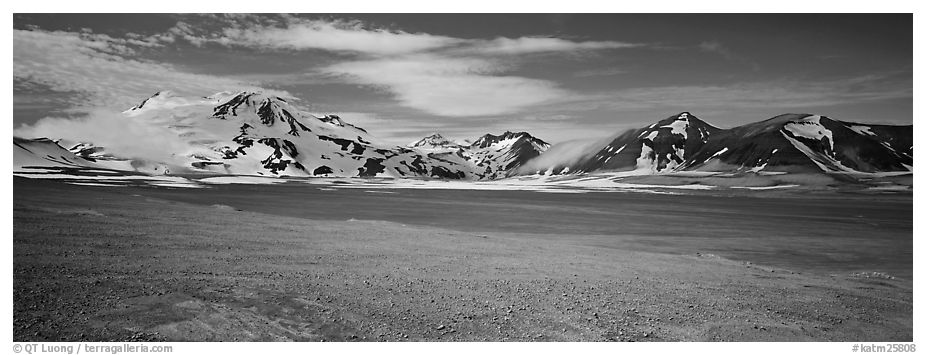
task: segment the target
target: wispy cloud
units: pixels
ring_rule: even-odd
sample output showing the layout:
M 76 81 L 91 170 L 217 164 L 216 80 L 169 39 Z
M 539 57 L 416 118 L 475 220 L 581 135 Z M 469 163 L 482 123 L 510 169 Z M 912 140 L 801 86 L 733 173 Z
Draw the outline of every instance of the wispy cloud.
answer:
M 225 19 L 226 27 L 219 33 L 204 33 L 181 21 L 170 32 L 197 45 L 211 42 L 225 45 L 296 50 L 318 50 L 339 51 L 373 55 L 396 55 L 444 51 L 463 52 L 473 55 L 512 55 L 551 52 L 572 52 L 639 47 L 643 44 L 612 41 L 574 41 L 555 37 L 531 36 L 513 38 L 503 37 L 484 39 L 460 38 L 422 33 L 412 33 L 399 30 L 372 27 L 360 21 L 303 19 L 282 15 L 281 20 L 266 24 L 255 24 L 256 18 L 249 17 Z
M 573 120 L 576 118 L 572 115 L 560 114 L 532 114 L 521 117 L 521 119 L 529 121 L 566 121 Z
M 612 76 L 626 73 L 627 71 L 619 68 L 615 68 L 604 68 L 583 70 L 573 73 L 573 76 L 578 77 L 593 77 Z
M 223 31 L 226 44 L 234 45 L 301 50 L 306 49 L 317 49 L 333 51 L 343 51 L 379 55 L 389 55 L 413 53 L 441 48 L 464 42 L 460 39 L 423 33 L 411 33 L 381 29 L 368 29 L 360 22 L 308 20 L 301 20 L 288 24 L 284 27 L 263 26 L 244 28 L 228 28 Z
M 641 45 L 614 41 L 575 41 L 552 37 L 532 37 L 481 39 L 467 39 L 370 27 L 358 21 L 326 20 L 312 20 L 284 17 L 282 21 L 264 25 L 247 24 L 251 20 L 239 21 L 228 21 L 220 35 L 201 34 L 185 25 L 179 25 L 173 31 L 193 44 L 215 43 L 230 46 L 240 46 L 286 50 L 321 50 L 353 54 L 355 59 L 311 70 L 354 84 L 369 85 L 393 94 L 400 105 L 436 115 L 454 117 L 496 115 L 520 112 L 536 105 L 552 104 L 575 94 L 551 81 L 505 74 L 515 67 L 520 55 L 540 53 L 573 55 L 583 52 L 637 47 Z
M 603 94 L 589 95 L 572 103 L 559 106 L 564 109 L 574 109 L 627 111 L 658 110 L 669 112 L 674 110 L 703 111 L 772 108 L 779 111 L 794 109 L 800 109 L 898 99 L 909 99 L 913 98 L 911 74 L 903 72 L 893 72 L 815 81 L 787 79 L 769 81 L 736 83 L 727 85 L 669 86 L 626 89 Z
M 116 111 L 93 109 L 86 116 L 78 118 L 63 118 L 51 117 L 43 118 L 33 125 L 25 125 L 14 129 L 14 135 L 27 138 L 44 137 L 55 139 L 63 139 L 73 142 L 93 142 L 95 145 L 105 147 L 111 151 L 118 152 L 125 157 L 156 162 L 168 162 L 173 160 L 177 154 L 181 155 L 194 148 L 167 127 L 154 124 L 145 119 L 125 116 Z
M 88 108 L 105 106 L 112 108 L 127 108 L 157 91 L 169 90 L 186 95 L 208 95 L 222 90 L 261 89 L 245 82 L 215 76 L 189 73 L 179 70 L 171 65 L 132 58 L 136 44 L 130 39 L 117 39 L 103 34 L 13 30 L 14 82 L 30 82 L 43 85 L 55 91 L 81 93 L 69 97 L 70 106 Z M 276 91 L 283 96 L 292 96 L 288 93 Z M 150 41 L 141 41 L 149 45 Z
M 574 51 L 585 51 L 628 48 L 639 47 L 643 45 L 613 41 L 583 41 L 579 42 L 553 37 L 528 37 L 510 38 L 500 37 L 492 40 L 482 41 L 471 41 L 468 43 L 472 46 L 472 50 L 487 54 L 504 54 L 508 55 L 523 54 L 546 52 L 559 52 L 566 53 Z
M 400 105 L 434 115 L 454 117 L 496 115 L 522 112 L 532 107 L 558 102 L 576 94 L 551 81 L 509 74 L 518 64 L 523 54 L 562 54 L 572 57 L 577 53 L 636 47 L 640 45 L 614 41 L 576 41 L 553 37 L 534 36 L 514 38 L 500 37 L 491 39 L 461 38 L 373 27 L 359 21 L 307 19 L 286 15 L 256 16 L 197 15 L 193 26 L 182 17 L 174 26 L 163 33 L 149 35 L 127 34 L 125 38 L 115 38 L 100 34 L 17 30 L 14 34 L 14 77 L 43 84 L 54 90 L 89 93 L 94 102 L 104 102 L 125 107 L 154 92 L 169 89 L 180 94 L 204 95 L 211 92 L 256 87 L 252 81 L 276 80 L 272 75 L 240 73 L 232 77 L 221 77 L 183 72 L 167 64 L 135 59 L 136 49 L 163 46 L 183 41 L 199 46 L 215 44 L 232 48 L 240 47 L 288 51 L 319 50 L 341 54 L 341 62 L 333 65 L 314 62 L 306 62 L 305 76 L 284 75 L 279 82 L 316 84 L 337 81 L 370 86 L 391 93 Z M 74 101 L 72 105 L 83 106 L 88 103 Z
M 594 138 L 588 137 L 564 141 L 552 146 L 540 156 L 527 162 L 524 166 L 519 167 L 518 171 L 522 173 L 529 173 L 542 172 L 556 167 L 569 166 L 574 164 L 580 160 L 594 154 L 613 140 L 614 136 L 608 136 L 604 137 L 598 136 Z
M 400 104 L 434 114 L 444 116 L 480 116 L 513 113 L 530 106 L 551 103 L 570 96 L 570 92 L 557 88 L 553 82 L 514 76 L 496 75 L 502 69 L 491 61 L 472 58 L 449 58 L 432 55 L 415 55 L 392 58 L 341 63 L 322 68 L 323 72 L 342 76 L 346 79 L 357 83 L 379 86 L 393 93 Z

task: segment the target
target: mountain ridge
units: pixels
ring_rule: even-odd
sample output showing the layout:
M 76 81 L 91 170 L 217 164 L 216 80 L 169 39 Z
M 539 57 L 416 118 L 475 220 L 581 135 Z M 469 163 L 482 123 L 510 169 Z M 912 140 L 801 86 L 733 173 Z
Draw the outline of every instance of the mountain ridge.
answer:
M 641 174 L 661 174 L 684 171 L 717 171 L 731 173 L 756 173 L 764 170 L 821 172 L 831 174 L 847 174 L 866 175 L 889 172 L 912 172 L 912 125 L 906 126 L 877 125 L 838 121 L 824 116 L 808 114 L 783 114 L 764 120 L 726 129 L 717 128 L 687 112 L 681 112 L 643 128 L 627 130 L 596 151 L 570 164 L 554 164 L 536 171 L 522 171 L 521 174 L 546 173 L 559 174 L 601 171 L 629 171 Z
M 498 170 L 495 155 L 505 157 L 505 166 L 516 165 L 540 153 L 517 146 L 518 153 L 502 152 L 505 148 L 492 143 L 468 153 L 457 153 L 458 159 L 447 154 L 459 149 L 468 149 L 473 146 L 449 141 L 438 135 L 422 140 L 417 147 L 402 147 L 381 143 L 364 129 L 347 122 L 336 115 L 318 115 L 309 113 L 276 96 L 251 91 L 225 92 L 198 98 L 177 96 L 168 91 L 161 91 L 122 112 L 123 117 L 167 129 L 184 143 L 183 147 L 171 152 L 168 159 L 142 159 L 128 152 L 115 151 L 98 142 L 62 140 L 36 142 L 58 157 L 50 160 L 45 157 L 24 157 L 28 150 L 20 149 L 18 157 L 36 164 L 44 159 L 51 166 L 75 163 L 91 167 L 154 174 L 177 173 L 230 174 L 280 176 L 406 177 L 456 179 L 484 179 L 508 175 Z M 14 136 L 14 145 L 28 141 Z M 438 144 L 447 149 L 434 151 Z M 527 152 L 526 157 L 517 156 L 522 151 Z M 57 154 L 60 149 L 69 154 Z M 480 161 L 472 164 L 473 157 Z
M 912 173 L 912 125 L 895 126 L 842 121 L 819 115 L 790 113 L 730 128 L 719 128 L 686 111 L 659 120 L 645 127 L 628 130 L 578 156 L 566 160 L 547 153 L 554 146 L 526 132 L 509 130 L 497 135 L 488 133 L 464 143 L 453 141 L 436 132 L 403 146 L 382 143 L 366 130 L 347 122 L 336 115 L 310 113 L 279 97 L 251 91 L 223 92 L 204 97 L 179 97 L 168 91 L 161 91 L 122 112 L 125 118 L 169 130 L 182 144 L 165 153 L 169 158 L 150 159 L 111 149 L 95 142 L 60 139 L 31 141 L 14 136 L 15 158 L 29 164 L 14 162 L 16 168 L 41 165 L 44 160 L 50 166 L 81 166 L 154 174 L 179 173 L 284 176 L 403 177 L 475 180 L 491 180 L 523 175 L 543 174 L 548 175 L 617 171 L 635 175 L 655 175 L 692 171 L 734 174 L 806 172 L 860 176 Z M 35 155 L 27 146 L 43 153 Z

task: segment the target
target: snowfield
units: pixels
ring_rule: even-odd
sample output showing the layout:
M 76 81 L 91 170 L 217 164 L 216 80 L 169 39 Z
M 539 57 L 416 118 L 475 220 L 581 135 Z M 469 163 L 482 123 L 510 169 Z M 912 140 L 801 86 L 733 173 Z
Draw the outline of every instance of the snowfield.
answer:
M 559 176 L 537 175 L 487 181 L 474 181 L 394 178 L 390 177 L 378 178 L 329 178 L 271 177 L 248 175 L 207 177 L 203 178 L 171 176 L 127 175 L 74 175 L 40 172 L 16 172 L 14 176 L 36 179 L 48 179 L 61 180 L 80 185 L 90 184 L 108 186 L 117 186 L 121 184 L 147 184 L 155 186 L 186 188 L 202 188 L 210 185 L 243 184 L 259 185 L 289 183 L 330 185 L 336 189 L 440 189 L 463 190 L 511 190 L 562 193 L 567 192 L 578 193 L 596 191 L 627 191 L 650 192 L 654 189 L 687 190 L 711 190 L 713 186 L 695 184 L 677 185 L 663 185 L 623 183 L 618 180 L 622 177 L 635 176 L 635 172 L 572 176 Z
M 135 152 L 122 152 L 90 142 L 67 139 L 27 139 L 14 137 L 14 176 L 63 180 L 70 183 L 119 185 L 134 184 L 182 188 L 200 188 L 226 184 L 328 184 L 331 178 L 340 179 L 333 188 L 507 190 L 565 193 L 628 191 L 659 193 L 694 191 L 824 189 L 878 185 L 912 186 L 912 128 L 905 126 L 864 125 L 837 121 L 819 115 L 789 114 L 729 129 L 716 128 L 685 111 L 644 128 L 630 130 L 614 138 L 556 148 L 526 132 L 507 131 L 499 135 L 486 134 L 472 141 L 450 141 L 437 132 L 402 147 L 383 144 L 362 128 L 351 125 L 336 115 L 317 115 L 302 110 L 279 97 L 254 92 L 220 93 L 206 98 L 183 98 L 163 91 L 124 112 L 123 119 L 176 136 L 159 158 L 142 157 L 148 148 Z M 905 191 L 901 188 L 878 188 L 870 191 Z
M 370 178 L 322 177 L 272 177 L 255 175 L 194 176 L 138 175 L 128 175 L 111 171 L 95 169 L 62 171 L 49 169 L 30 169 L 14 172 L 14 176 L 32 179 L 51 179 L 84 186 L 131 186 L 144 185 L 177 188 L 208 188 L 221 185 L 316 185 L 329 190 L 351 189 L 378 190 L 407 189 L 497 191 L 526 191 L 546 193 L 632 192 L 662 194 L 679 194 L 700 191 L 715 191 L 719 193 L 732 190 L 761 191 L 772 190 L 785 191 L 789 190 L 800 191 L 810 190 L 823 191 L 835 188 L 827 186 L 834 181 L 830 179 L 807 179 L 801 174 L 790 174 L 786 172 L 760 171 L 740 175 L 716 171 L 689 171 L 671 172 L 654 175 L 638 170 L 565 175 L 539 174 L 483 181 L 380 177 Z M 871 181 L 858 187 L 870 191 L 893 192 L 912 191 L 912 180 L 907 181 L 912 173 L 902 174 L 865 174 Z

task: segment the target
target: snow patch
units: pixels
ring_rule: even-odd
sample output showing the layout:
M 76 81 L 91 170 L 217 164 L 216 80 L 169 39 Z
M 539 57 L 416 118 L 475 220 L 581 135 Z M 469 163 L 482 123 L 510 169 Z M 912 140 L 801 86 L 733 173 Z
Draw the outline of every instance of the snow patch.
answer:
M 121 187 L 125 185 L 111 184 L 102 183 L 82 182 L 65 182 L 72 185 L 88 186 L 92 186 L 113 187 Z
M 729 188 L 734 189 L 738 189 L 759 190 L 766 190 L 781 189 L 788 188 L 799 187 L 799 185 L 791 184 L 787 184 L 785 185 L 764 186 L 760 187 L 749 187 L 733 186 Z
M 199 182 L 207 184 L 274 184 L 286 182 L 285 179 L 269 177 L 249 176 L 224 176 L 220 177 L 214 177 L 199 179 Z
M 50 179 L 61 180 L 67 183 L 108 183 L 108 186 L 115 186 L 119 184 L 138 183 L 143 183 L 155 186 L 184 187 L 195 188 L 200 186 L 195 182 L 185 178 L 176 176 L 153 175 L 82 175 L 53 173 L 23 172 L 14 172 L 14 176 L 36 179 Z
M 810 116 L 797 121 L 793 121 L 789 122 L 783 126 L 783 129 L 787 130 L 795 136 L 822 141 L 824 137 L 826 138 L 830 147 L 830 151 L 834 149 L 834 144 L 832 131 L 823 126 L 819 121 L 821 117 L 817 115 Z
M 689 125 L 687 119 L 687 115 L 685 120 L 681 120 L 681 115 L 679 120 L 674 121 L 670 124 L 661 126 L 660 128 L 671 128 L 671 134 L 681 135 L 687 139 L 687 129 Z
M 748 171 L 753 173 L 757 173 L 761 171 L 767 166 L 768 162 L 766 160 L 766 162 L 759 165 L 748 170 Z
M 869 126 L 859 125 L 851 125 L 847 127 L 859 134 L 871 136 L 878 136 L 873 132 L 872 132 L 870 127 Z
M 866 172 L 862 172 L 843 165 L 841 162 L 830 156 L 825 154 L 819 154 L 803 143 L 791 137 L 783 132 L 781 133 L 793 146 L 804 154 L 823 171 L 829 173 L 835 173 L 848 174 L 857 176 L 878 177 L 898 176 L 903 175 L 912 174 L 912 171 L 891 171 L 870 173 Z

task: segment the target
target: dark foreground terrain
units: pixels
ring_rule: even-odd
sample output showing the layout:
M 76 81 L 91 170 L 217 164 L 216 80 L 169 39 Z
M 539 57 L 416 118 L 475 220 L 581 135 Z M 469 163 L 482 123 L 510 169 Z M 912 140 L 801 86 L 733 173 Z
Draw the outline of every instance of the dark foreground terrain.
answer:
M 748 196 L 699 193 L 681 196 L 628 193 L 548 194 L 532 192 L 399 190 L 321 190 L 311 185 L 221 186 L 197 190 L 150 187 L 94 187 L 14 178 L 14 341 L 145 340 L 208 341 L 444 341 L 520 340 L 545 341 L 912 341 L 912 195 L 829 194 L 794 196 L 756 193 Z

